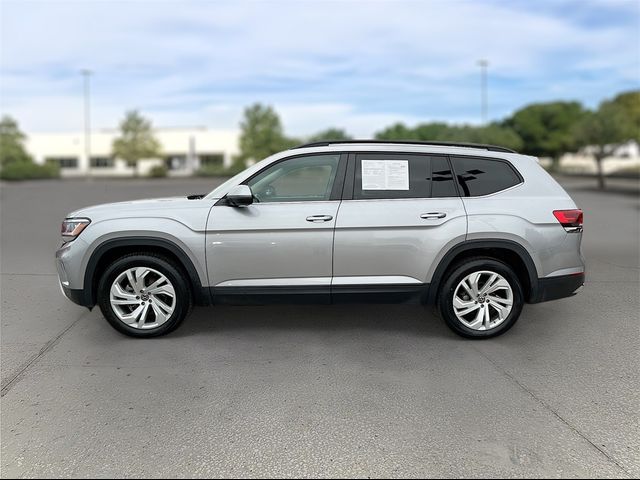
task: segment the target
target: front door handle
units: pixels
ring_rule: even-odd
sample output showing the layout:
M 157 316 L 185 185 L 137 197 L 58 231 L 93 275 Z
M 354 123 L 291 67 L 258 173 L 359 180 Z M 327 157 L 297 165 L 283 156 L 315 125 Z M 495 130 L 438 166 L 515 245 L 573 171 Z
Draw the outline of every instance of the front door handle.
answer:
M 441 219 L 446 217 L 446 213 L 442 212 L 428 212 L 430 213 L 425 213 L 420 215 L 420 218 L 425 219 Z
M 306 218 L 306 221 L 316 223 L 325 222 L 329 221 L 333 219 L 333 216 L 329 215 L 314 215 Z

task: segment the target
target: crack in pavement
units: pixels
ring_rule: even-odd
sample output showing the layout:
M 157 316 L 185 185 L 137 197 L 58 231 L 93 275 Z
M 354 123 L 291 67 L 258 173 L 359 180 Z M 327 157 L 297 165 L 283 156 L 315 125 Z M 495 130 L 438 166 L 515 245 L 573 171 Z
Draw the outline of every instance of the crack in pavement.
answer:
M 80 316 L 53 338 L 45 343 L 38 353 L 35 354 L 20 366 L 15 374 L 10 376 L 6 381 L 3 381 L 0 390 L 0 397 L 4 397 L 24 376 L 27 371 L 31 367 L 54 347 L 61 339 L 69 331 L 87 315 L 91 312 L 83 312 Z
M 512 374 L 495 362 L 492 358 L 475 346 L 471 347 L 492 364 L 495 369 L 517 385 L 521 389 L 525 392 L 543 407 L 554 415 L 558 420 L 594 448 L 608 460 L 615 465 L 632 479 L 633 477 L 629 471 L 623 466 L 612 456 L 596 444 L 577 428 L 564 418 L 553 408 L 546 402 L 539 397 L 521 382 Z

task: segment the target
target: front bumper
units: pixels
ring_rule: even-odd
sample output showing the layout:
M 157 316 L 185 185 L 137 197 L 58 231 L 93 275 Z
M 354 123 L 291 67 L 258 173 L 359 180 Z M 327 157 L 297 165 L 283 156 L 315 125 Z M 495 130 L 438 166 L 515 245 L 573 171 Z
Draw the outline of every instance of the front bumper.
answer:
M 80 289 L 72 289 L 64 285 L 62 281 L 59 281 L 60 288 L 63 294 L 70 300 L 78 305 L 83 306 L 90 308 L 89 302 L 87 302 L 85 298 L 85 294 L 84 290 Z
M 70 243 L 66 243 L 61 246 L 56 253 L 56 257 L 55 261 L 56 269 L 58 275 L 59 285 L 62 292 L 68 299 L 79 305 L 91 308 L 92 307 L 90 299 L 88 299 L 85 290 L 72 288 L 71 279 L 67 267 L 71 260 L 72 253 Z M 70 271 L 74 271 L 72 267 Z
M 538 286 L 535 298 L 531 299 L 531 303 L 538 303 L 573 296 L 585 284 L 585 272 L 575 274 L 558 276 L 538 279 Z

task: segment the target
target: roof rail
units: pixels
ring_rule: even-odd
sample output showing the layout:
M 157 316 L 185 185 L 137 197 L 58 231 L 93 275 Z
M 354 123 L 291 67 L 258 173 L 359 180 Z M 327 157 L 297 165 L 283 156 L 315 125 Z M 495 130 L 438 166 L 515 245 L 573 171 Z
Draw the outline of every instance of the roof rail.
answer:
M 459 147 L 481 149 L 498 152 L 517 153 L 516 151 L 508 148 L 499 146 L 484 144 L 457 142 L 435 141 L 400 140 L 326 140 L 302 144 L 292 148 L 296 149 L 301 148 L 327 146 L 337 144 L 410 144 L 432 146 L 442 146 Z

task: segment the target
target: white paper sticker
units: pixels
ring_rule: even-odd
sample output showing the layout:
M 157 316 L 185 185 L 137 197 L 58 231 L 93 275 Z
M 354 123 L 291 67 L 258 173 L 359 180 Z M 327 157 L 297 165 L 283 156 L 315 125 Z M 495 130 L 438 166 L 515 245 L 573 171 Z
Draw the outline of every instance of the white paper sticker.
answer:
M 362 190 L 409 190 L 409 169 L 408 160 L 361 160 L 362 182 Z

